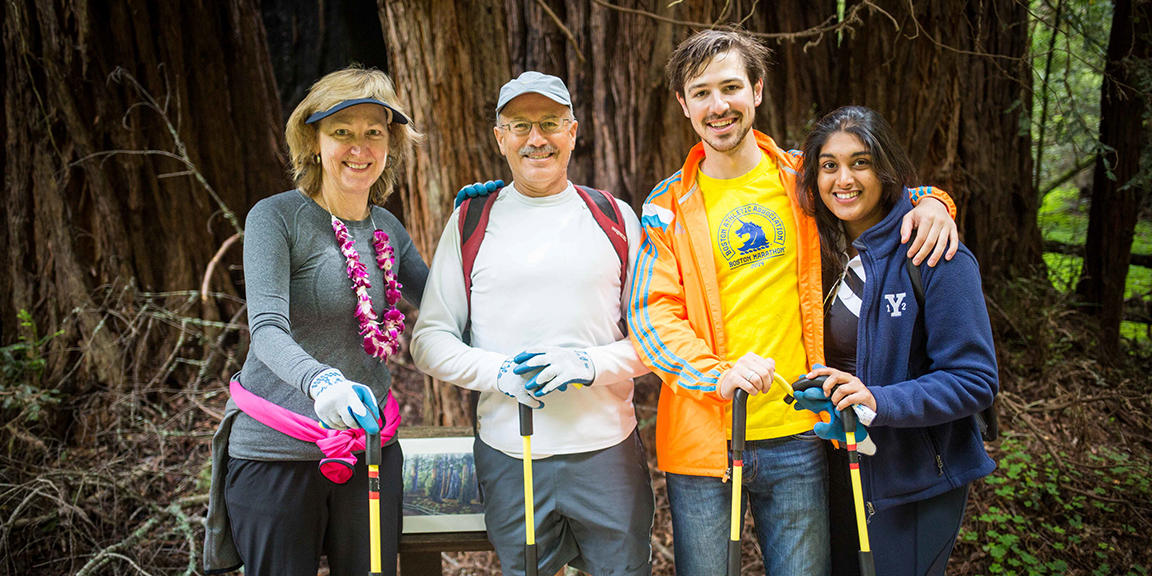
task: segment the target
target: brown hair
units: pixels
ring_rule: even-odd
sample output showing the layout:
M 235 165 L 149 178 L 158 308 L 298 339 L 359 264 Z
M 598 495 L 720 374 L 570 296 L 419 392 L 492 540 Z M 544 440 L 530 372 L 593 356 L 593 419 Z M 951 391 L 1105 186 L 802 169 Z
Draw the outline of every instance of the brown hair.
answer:
M 700 74 L 716 56 L 728 52 L 734 52 L 741 55 L 750 84 L 754 84 L 765 76 L 772 51 L 750 35 L 737 30 L 704 30 L 691 36 L 680 43 L 671 56 L 665 68 L 666 77 L 670 87 L 675 94 L 684 96 L 684 87 L 688 80 Z
M 811 128 L 803 145 L 803 166 L 796 182 L 799 203 L 806 213 L 815 217 L 820 238 L 823 270 L 826 290 L 830 278 L 836 278 L 845 264 L 841 259 L 840 249 L 847 243 L 844 230 L 840 222 L 821 200 L 818 185 L 820 170 L 819 156 L 828 139 L 834 134 L 842 132 L 856 136 L 867 149 L 872 158 L 872 168 L 882 186 L 880 202 L 885 214 L 898 202 L 906 187 L 912 185 L 917 178 L 915 168 L 888 122 L 878 112 L 863 106 L 844 106 L 826 115 Z
M 364 98 L 374 98 L 384 102 L 405 116 L 411 118 L 399 101 L 390 78 L 380 70 L 354 65 L 325 75 L 313 84 L 305 97 L 290 115 L 285 131 L 291 162 L 291 176 L 298 187 L 310 196 L 318 195 L 322 179 L 322 165 L 315 161 L 318 145 L 318 124 L 306 124 L 306 120 L 315 112 L 326 110 L 345 100 Z M 371 187 L 370 202 L 381 206 L 391 192 L 398 177 L 399 166 L 411 158 L 414 145 L 422 141 L 423 135 L 413 128 L 411 122 L 403 125 L 393 122 L 388 125 L 389 154 L 387 163 L 379 179 Z

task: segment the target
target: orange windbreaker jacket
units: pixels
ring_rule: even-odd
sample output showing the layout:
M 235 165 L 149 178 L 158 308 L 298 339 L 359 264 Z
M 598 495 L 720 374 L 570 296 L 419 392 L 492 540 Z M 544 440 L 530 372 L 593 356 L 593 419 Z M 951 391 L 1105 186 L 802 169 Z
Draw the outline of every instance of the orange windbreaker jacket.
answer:
M 695 179 L 705 149 L 700 142 L 689 153 L 682 169 L 656 186 L 643 205 L 641 221 L 644 235 L 634 269 L 628 316 L 630 338 L 640 358 L 663 382 L 658 404 L 656 439 L 658 467 L 666 472 L 690 475 L 726 477 L 728 469 L 725 409 L 729 401 L 721 399 L 716 387 L 722 373 L 731 367 L 727 354 L 721 301 L 706 210 Z M 820 245 L 815 219 L 805 214 L 798 202 L 795 181 L 802 160 L 798 154 L 783 151 L 769 136 L 753 131 L 759 147 L 778 164 L 781 183 L 792 202 L 797 234 L 797 261 L 803 344 L 809 364 L 824 362 Z M 942 200 L 954 218 L 955 206 L 944 192 L 927 188 L 914 191 L 914 197 L 927 193 Z
M 656 440 L 658 467 L 669 473 L 723 477 L 727 470 L 725 408 L 728 403 L 716 391 L 720 375 L 733 365 L 727 361 L 722 307 L 705 205 L 694 178 L 704 157 L 703 143 L 698 143 L 689 153 L 682 169 L 656 186 L 643 205 L 641 222 L 645 236 L 636 261 L 629 307 L 629 334 L 641 360 L 663 380 L 658 406 Z M 799 287 L 804 348 L 809 362 L 823 362 L 823 321 L 819 243 L 815 219 L 806 216 L 796 200 L 795 180 L 801 159 L 782 150 L 766 135 L 754 131 L 758 146 L 778 164 L 782 185 L 792 202 L 797 231 Z

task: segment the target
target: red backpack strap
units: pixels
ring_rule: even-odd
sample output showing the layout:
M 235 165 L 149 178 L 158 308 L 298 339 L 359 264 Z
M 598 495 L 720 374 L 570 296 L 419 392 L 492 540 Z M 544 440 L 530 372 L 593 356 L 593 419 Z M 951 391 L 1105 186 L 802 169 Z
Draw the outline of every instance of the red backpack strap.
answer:
M 467 199 L 463 201 L 459 209 L 458 218 L 459 235 L 461 250 L 463 277 L 468 304 L 469 318 L 471 297 L 472 273 L 477 255 L 485 236 L 485 232 L 492 207 L 500 191 L 496 191 L 488 195 Z
M 620 261 L 620 271 L 621 289 L 622 291 L 626 280 L 628 260 L 628 239 L 621 211 L 614 197 L 602 190 L 576 185 L 575 187 L 579 195 L 588 206 L 594 218 L 610 241 Z

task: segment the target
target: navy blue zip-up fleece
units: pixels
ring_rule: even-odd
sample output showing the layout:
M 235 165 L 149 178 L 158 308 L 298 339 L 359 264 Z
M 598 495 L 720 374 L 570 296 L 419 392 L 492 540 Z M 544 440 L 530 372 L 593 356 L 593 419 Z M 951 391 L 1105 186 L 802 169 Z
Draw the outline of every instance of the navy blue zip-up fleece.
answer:
M 951 261 L 942 260 L 936 267 L 921 266 L 925 297 L 923 322 L 917 322 L 919 310 L 905 266 L 906 245 L 899 244 L 901 219 L 913 207 L 905 193 L 887 216 L 852 243 L 860 253 L 866 276 L 858 326 L 857 375 L 876 397 L 877 415 L 868 431 L 878 449 L 874 456 L 861 458 L 863 486 L 870 513 L 897 505 L 930 498 L 988 475 L 996 466 L 985 450 L 974 416 L 991 404 L 999 386 L 993 339 L 977 263 L 971 252 L 963 245 Z

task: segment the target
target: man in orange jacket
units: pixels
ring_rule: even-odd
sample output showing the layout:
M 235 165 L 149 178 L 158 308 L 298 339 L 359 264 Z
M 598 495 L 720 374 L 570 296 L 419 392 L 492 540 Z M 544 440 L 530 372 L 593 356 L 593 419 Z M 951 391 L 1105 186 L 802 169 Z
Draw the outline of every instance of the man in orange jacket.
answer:
M 813 413 L 794 411 L 771 384 L 777 371 L 790 382 L 823 360 L 823 321 L 820 252 L 815 222 L 797 204 L 794 180 L 801 158 L 778 147 L 769 137 L 752 129 L 756 108 L 761 102 L 768 49 L 744 33 L 715 30 L 701 32 L 680 43 L 666 67 L 669 84 L 701 140 L 690 152 L 681 170 L 657 185 L 642 208 L 643 241 L 636 260 L 629 314 L 630 337 L 642 361 L 663 379 L 657 418 L 657 465 L 666 472 L 678 575 L 714 575 L 724 573 L 730 497 L 726 441 L 731 435 L 731 399 L 737 387 L 750 393 L 744 463 L 744 487 L 753 515 L 766 572 L 775 576 L 828 574 L 827 465 L 820 441 L 812 432 Z M 957 249 L 954 209 L 947 195 L 937 191 L 929 194 L 942 202 L 925 202 L 904 221 L 905 236 L 918 226 L 917 263 L 931 254 L 930 265 L 936 262 L 951 242 L 949 258 Z

